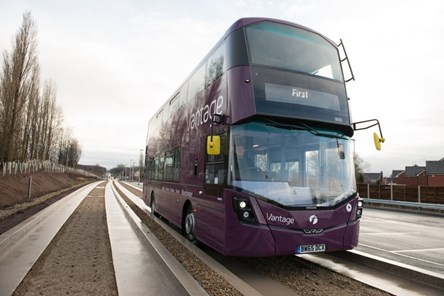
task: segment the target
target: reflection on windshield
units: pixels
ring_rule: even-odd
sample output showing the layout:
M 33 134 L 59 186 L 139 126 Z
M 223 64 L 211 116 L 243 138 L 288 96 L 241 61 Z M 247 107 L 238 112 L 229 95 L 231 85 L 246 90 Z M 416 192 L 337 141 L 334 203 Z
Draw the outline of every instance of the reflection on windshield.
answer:
M 331 131 L 315 130 L 308 127 L 302 127 L 290 129 L 258 122 L 233 127 L 230 137 L 230 169 L 229 184 L 286 206 L 304 207 L 309 206 L 332 206 L 347 198 L 356 191 L 353 160 L 351 142 L 349 138 Z
M 258 65 L 281 68 L 324 77 L 340 81 L 343 81 L 337 48 L 319 35 L 311 32 L 294 27 L 270 22 L 261 22 L 248 26 L 246 29 L 247 41 L 252 65 Z

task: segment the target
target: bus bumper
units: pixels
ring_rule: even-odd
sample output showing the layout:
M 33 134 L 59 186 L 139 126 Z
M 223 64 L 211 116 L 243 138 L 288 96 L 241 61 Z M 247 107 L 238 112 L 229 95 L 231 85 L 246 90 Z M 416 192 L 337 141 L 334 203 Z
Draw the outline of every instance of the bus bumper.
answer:
M 258 225 L 242 224 L 230 228 L 237 231 L 228 231 L 223 252 L 224 255 L 231 256 L 265 257 L 270 256 L 282 256 L 298 254 L 298 247 L 302 245 L 325 245 L 325 252 L 330 252 L 351 249 L 357 246 L 358 242 L 359 228 L 359 220 L 347 224 L 339 225 L 333 228 L 324 230 L 321 234 L 306 234 L 302 231 L 279 227 L 266 225 Z

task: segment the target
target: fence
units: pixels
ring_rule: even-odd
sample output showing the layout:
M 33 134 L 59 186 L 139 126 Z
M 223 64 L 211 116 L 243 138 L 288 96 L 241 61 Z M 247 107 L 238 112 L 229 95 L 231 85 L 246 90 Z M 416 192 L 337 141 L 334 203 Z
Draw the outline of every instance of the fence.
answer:
M 444 187 L 432 187 L 428 186 L 408 187 L 404 185 L 390 184 L 391 185 L 369 184 L 357 184 L 358 190 L 361 197 L 375 199 L 395 201 L 414 202 L 420 203 L 439 204 L 444 204 Z
M 0 163 L 0 168 L 2 172 L 1 176 L 23 174 L 28 174 L 33 173 L 38 171 L 42 171 L 54 173 L 70 173 L 88 176 L 96 176 L 92 174 L 83 170 L 78 169 L 64 166 L 47 160 L 43 161 L 39 160 L 29 160 L 31 161 L 23 162 L 16 161 L 8 162 L 4 162 Z

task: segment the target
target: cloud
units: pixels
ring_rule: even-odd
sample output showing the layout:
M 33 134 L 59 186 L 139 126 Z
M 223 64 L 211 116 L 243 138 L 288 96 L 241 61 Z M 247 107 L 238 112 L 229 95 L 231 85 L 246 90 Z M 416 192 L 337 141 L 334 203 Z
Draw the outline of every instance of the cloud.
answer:
M 444 122 L 441 88 L 444 65 L 444 40 L 441 36 L 444 29 L 444 2 L 437 0 L 424 3 L 416 1 L 362 1 L 340 0 L 333 1 L 311 0 L 255 1 L 251 0 L 229 1 L 169 1 L 161 0 L 139 1 L 78 1 L 74 2 L 43 0 L 36 3 L 23 0 L 0 2 L 0 42 L 2 50 L 7 49 L 12 37 L 20 25 L 23 12 L 30 9 L 38 25 L 39 56 L 43 79 L 52 79 L 57 86 L 57 100 L 65 116 L 65 123 L 79 140 L 84 150 L 81 162 L 98 162 L 115 154 L 117 159 L 126 158 L 144 148 L 148 120 L 177 88 L 234 21 L 244 16 L 263 16 L 284 19 L 312 28 L 337 42 L 343 37 L 357 81 L 347 84 L 352 116 L 355 121 L 373 118 L 380 119 L 386 141 L 381 152 L 374 151 L 371 134 L 375 130 L 356 133 L 356 150 L 374 171 L 398 169 L 417 160 L 439 158 L 444 143 L 440 136 Z

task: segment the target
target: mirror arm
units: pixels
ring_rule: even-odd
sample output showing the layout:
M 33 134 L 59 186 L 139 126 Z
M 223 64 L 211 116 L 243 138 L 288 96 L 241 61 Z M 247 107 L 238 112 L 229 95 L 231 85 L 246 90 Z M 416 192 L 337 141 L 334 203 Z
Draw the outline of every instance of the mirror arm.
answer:
M 220 114 L 215 114 L 212 116 L 211 133 L 211 141 L 213 141 L 214 129 L 214 125 L 217 124 L 223 124 L 224 122 L 224 115 Z
M 368 120 L 356 122 L 353 123 L 353 129 L 356 131 L 368 129 L 377 125 L 378 126 L 381 137 L 382 139 L 383 137 L 382 130 L 379 121 L 376 119 L 371 119 L 369 120 Z M 377 122 L 365 127 L 359 128 L 357 128 L 357 125 L 360 124 L 364 123 L 368 123 L 371 122 Z

